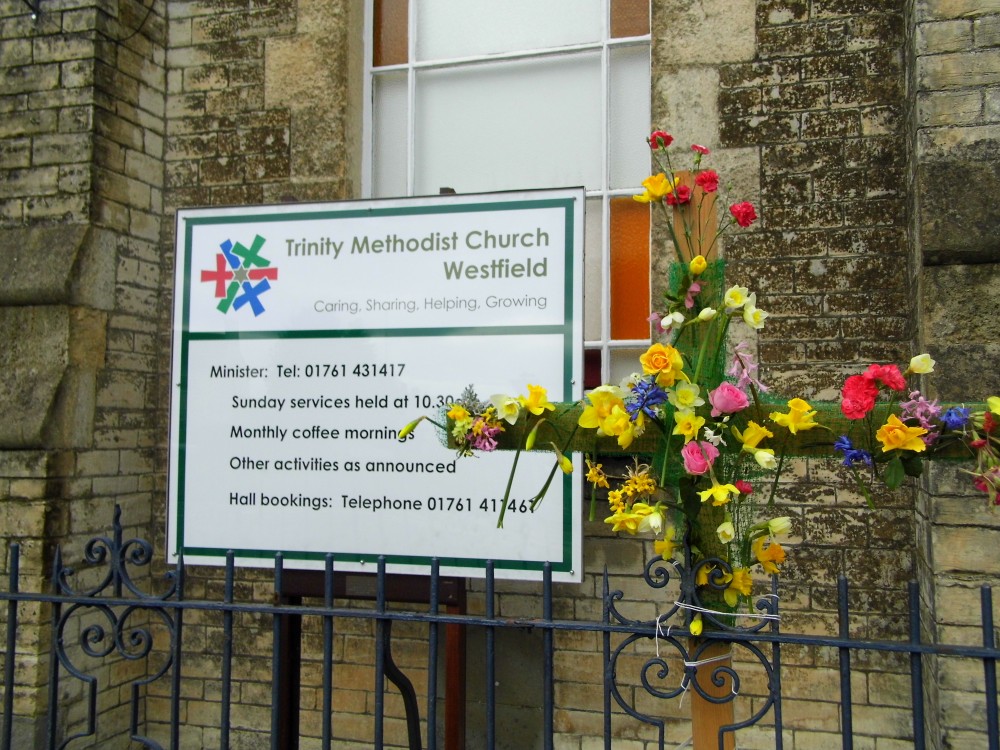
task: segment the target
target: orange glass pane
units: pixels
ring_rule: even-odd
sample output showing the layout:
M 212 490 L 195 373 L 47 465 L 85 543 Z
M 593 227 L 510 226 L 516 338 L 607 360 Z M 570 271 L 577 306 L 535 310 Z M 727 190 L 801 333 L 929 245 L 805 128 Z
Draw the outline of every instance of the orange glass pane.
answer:
M 373 66 L 380 66 L 406 63 L 408 59 L 408 0 L 375 0 L 374 6 L 373 29 L 374 45 Z
M 650 314 L 650 263 L 649 248 L 650 208 L 648 204 L 638 203 L 630 197 L 612 198 L 610 207 L 611 285 L 611 338 L 616 339 L 647 339 L 651 333 L 648 318 Z
M 611 34 L 612 38 L 618 38 L 636 36 L 642 36 L 650 33 L 649 14 L 649 0 L 612 0 L 610 10 Z

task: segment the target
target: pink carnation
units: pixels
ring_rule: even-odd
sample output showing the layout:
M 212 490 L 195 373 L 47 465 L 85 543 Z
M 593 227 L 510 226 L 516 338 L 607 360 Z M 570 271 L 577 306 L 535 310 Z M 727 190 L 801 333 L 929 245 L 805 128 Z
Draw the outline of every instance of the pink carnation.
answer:
M 670 193 L 666 197 L 666 203 L 671 206 L 680 205 L 684 205 L 690 203 L 692 193 L 691 188 L 685 185 L 679 185 Z
M 709 472 L 715 460 L 719 455 L 719 450 L 709 442 L 703 441 L 691 441 L 682 448 L 681 452 L 686 472 L 693 475 L 703 475 Z
M 714 390 L 709 393 L 709 401 L 712 405 L 711 416 L 717 417 L 723 414 L 732 414 L 746 408 L 749 404 L 746 394 L 731 383 L 723 382 Z
M 872 379 L 865 374 L 853 375 L 847 378 L 842 389 L 841 412 L 849 419 L 862 419 L 874 408 L 878 393 L 878 387 Z
M 883 385 L 895 391 L 903 391 L 906 387 L 906 381 L 896 365 L 892 364 L 883 365 L 871 364 L 864 375 L 878 381 Z
M 758 218 L 754 207 L 752 203 L 745 201 L 730 206 L 730 212 L 741 227 L 747 228 Z
M 698 173 L 695 177 L 695 184 L 700 187 L 707 193 L 715 192 L 718 190 L 719 176 L 714 170 L 705 170 Z

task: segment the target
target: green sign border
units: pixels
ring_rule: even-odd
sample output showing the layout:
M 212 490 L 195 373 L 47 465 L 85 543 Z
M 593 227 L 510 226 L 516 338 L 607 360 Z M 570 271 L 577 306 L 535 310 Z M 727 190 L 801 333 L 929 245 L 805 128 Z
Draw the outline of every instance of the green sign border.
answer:
M 582 201 L 574 197 L 513 200 L 500 202 L 483 201 L 434 205 L 326 209 L 255 214 L 230 214 L 208 217 L 183 217 L 184 209 L 177 211 L 178 238 L 183 237 L 182 321 L 180 333 L 180 373 L 174 373 L 178 387 L 178 416 L 176 498 L 177 551 L 185 556 L 208 557 L 224 560 L 229 549 L 186 546 L 184 542 L 185 521 L 187 381 L 189 345 L 192 341 L 255 339 L 388 338 L 424 336 L 486 335 L 503 336 L 534 334 L 563 334 L 564 377 L 563 393 L 572 393 L 574 347 L 573 322 L 575 313 L 574 287 L 575 205 L 583 210 Z M 492 327 L 450 327 L 385 330 L 379 329 L 223 332 L 190 332 L 191 283 L 194 227 L 202 225 L 278 223 L 377 217 L 535 210 L 557 208 L 563 209 L 565 231 L 564 316 L 563 325 Z M 311 552 L 280 550 L 232 549 L 238 559 L 272 560 L 279 551 L 286 560 L 324 561 L 330 553 L 334 560 L 354 563 L 373 562 L 382 556 L 387 563 L 430 568 L 433 557 L 410 555 Z M 572 502 L 572 476 L 562 478 L 563 499 L 563 561 L 550 561 L 553 572 L 571 572 L 573 568 L 573 513 L 579 512 Z M 494 558 L 493 563 L 496 569 L 542 571 L 546 562 Z M 480 558 L 436 557 L 440 565 L 484 570 L 488 560 Z M 580 189 L 579 197 L 585 200 L 585 193 Z M 454 200 L 451 195 L 441 201 Z M 183 221 L 184 232 L 179 231 Z

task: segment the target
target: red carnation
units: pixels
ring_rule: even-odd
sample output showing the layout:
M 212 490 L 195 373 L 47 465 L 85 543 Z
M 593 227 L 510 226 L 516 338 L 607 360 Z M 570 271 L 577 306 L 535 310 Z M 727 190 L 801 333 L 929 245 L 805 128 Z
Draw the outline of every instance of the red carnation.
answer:
M 710 153 L 710 151 L 707 147 L 697 144 L 692 144 L 691 149 L 701 155 L 706 155 Z
M 874 381 L 865 374 L 860 375 L 853 375 L 847 378 L 842 389 L 841 412 L 849 419 L 862 419 L 874 408 L 878 393 L 878 388 Z
M 713 170 L 705 170 L 698 173 L 695 178 L 695 184 L 703 189 L 704 192 L 709 193 L 718 191 L 719 175 Z
M 692 192 L 690 187 L 683 185 L 678 185 L 671 193 L 666 196 L 666 203 L 672 206 L 683 205 L 690 203 Z
M 754 207 L 750 202 L 745 201 L 731 206 L 730 207 L 730 212 L 741 227 L 748 227 L 758 218 Z
M 673 137 L 669 134 L 663 131 L 653 131 L 648 140 L 651 149 L 655 150 L 659 148 L 666 148 L 674 141 Z
M 997 425 L 993 415 L 991 412 L 987 411 L 984 415 L 983 422 L 983 431 L 987 434 L 992 434 Z
M 750 483 L 746 481 L 742 480 L 737 480 L 733 485 L 739 490 L 740 494 L 746 495 L 750 495 L 753 491 Z
M 871 364 L 865 374 L 866 376 L 879 382 L 889 388 L 896 391 L 904 391 L 906 388 L 906 381 L 896 365 L 891 364 L 883 365 Z

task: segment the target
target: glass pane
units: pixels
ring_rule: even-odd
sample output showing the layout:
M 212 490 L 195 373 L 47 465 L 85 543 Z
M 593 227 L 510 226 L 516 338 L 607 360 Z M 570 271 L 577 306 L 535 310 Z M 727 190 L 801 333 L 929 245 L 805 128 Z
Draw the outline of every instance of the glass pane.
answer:
M 650 154 L 646 139 L 650 132 L 650 93 L 649 48 L 646 44 L 615 49 L 611 53 L 610 82 L 610 181 L 613 188 L 636 186 L 650 173 Z
M 520 61 L 479 65 L 468 68 L 426 71 L 418 73 L 415 145 L 415 192 L 422 194 L 437 193 L 441 186 L 450 186 L 461 192 L 547 187 L 600 186 L 601 160 L 600 55 L 588 53 L 534 61 Z
M 601 370 L 601 351 L 598 349 L 588 349 L 584 351 L 584 389 L 589 390 L 598 387 L 602 385 Z
M 377 67 L 385 65 L 402 64 L 408 62 L 408 0 L 374 0 L 373 26 L 374 46 L 373 65 Z
M 372 176 L 374 197 L 404 196 L 407 192 L 407 78 L 406 73 L 394 73 L 375 76 L 373 83 L 373 165 Z
M 641 365 L 638 358 L 647 350 L 645 349 L 616 349 L 612 350 L 610 356 L 611 360 L 610 365 L 610 383 L 618 385 L 624 380 L 636 372 L 641 372 Z
M 555 47 L 600 41 L 602 37 L 602 19 L 603 3 L 593 0 L 582 2 L 578 0 L 503 0 L 421 0 L 417 6 L 417 57 L 420 61 Z
M 604 282 L 602 258 L 602 250 L 604 234 L 602 211 L 602 201 L 598 199 L 591 199 L 586 202 L 585 217 L 584 278 L 584 339 L 589 340 L 598 340 L 602 338 L 602 320 L 604 316 L 602 293 Z
M 650 33 L 649 0 L 611 0 L 611 38 L 617 38 L 646 35 Z
M 639 203 L 628 197 L 611 199 L 610 239 L 611 245 L 611 339 L 648 339 L 650 335 L 650 325 L 648 321 L 650 310 L 649 240 L 650 208 L 648 204 Z

